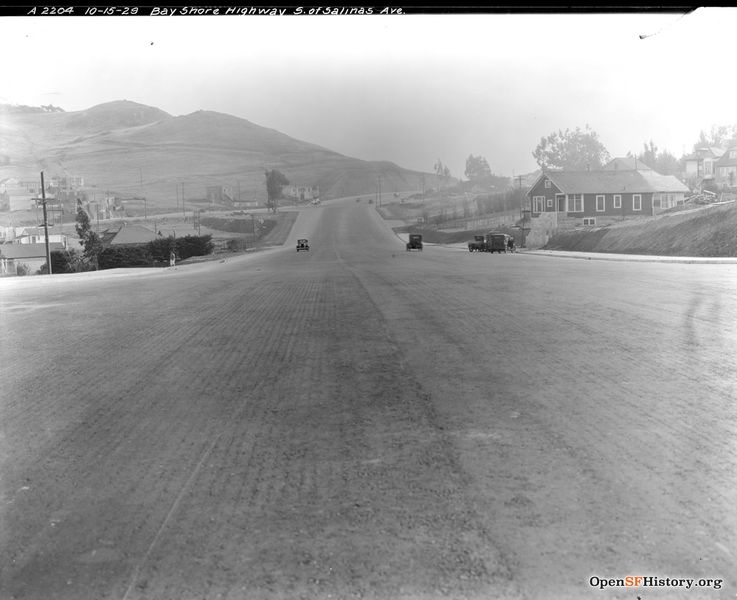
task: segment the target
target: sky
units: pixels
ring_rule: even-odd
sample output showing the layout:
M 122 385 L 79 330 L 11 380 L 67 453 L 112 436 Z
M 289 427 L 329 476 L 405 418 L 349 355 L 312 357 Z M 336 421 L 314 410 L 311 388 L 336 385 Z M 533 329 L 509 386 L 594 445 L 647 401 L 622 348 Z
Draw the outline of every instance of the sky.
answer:
M 532 172 L 538 167 L 531 155 L 541 138 L 557 130 L 591 127 L 613 157 L 640 152 L 648 140 L 678 157 L 691 150 L 701 130 L 709 131 L 713 125 L 737 123 L 734 33 L 737 28 L 737 9 L 713 7 L 680 14 L 671 12 L 514 14 L 470 13 L 349 16 L 222 16 L 50 17 L 0 16 L 0 55 L 3 61 L 0 103 L 59 106 L 67 111 L 83 110 L 98 104 L 123 99 L 154 106 L 176 116 L 204 109 L 226 113 L 356 158 L 391 161 L 405 168 L 430 172 L 439 159 L 456 178 L 463 176 L 468 155 L 484 156 L 495 174 L 510 176 Z

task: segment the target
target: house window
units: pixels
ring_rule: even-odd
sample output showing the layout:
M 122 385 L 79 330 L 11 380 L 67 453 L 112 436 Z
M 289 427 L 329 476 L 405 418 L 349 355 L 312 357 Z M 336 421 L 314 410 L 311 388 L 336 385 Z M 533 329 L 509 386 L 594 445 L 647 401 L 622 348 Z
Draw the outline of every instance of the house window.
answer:
M 548 179 L 546 179 L 544 183 L 544 187 L 547 189 L 550 189 L 552 185 L 551 181 Z
M 605 210 L 605 195 L 597 195 L 596 198 L 596 211 L 599 212 L 604 212 Z
M 621 203 L 621 199 L 622 199 L 621 195 L 614 195 L 613 198 L 613 207 L 616 208 L 621 208 L 622 204 Z
M 737 150 L 730 150 L 729 158 L 732 159 L 737 159 Z
M 548 208 L 552 208 L 553 206 L 553 200 L 552 198 L 548 198 L 547 201 L 547 206 Z
M 539 213 L 544 212 L 545 202 L 545 196 L 533 196 L 533 211 Z
M 569 212 L 583 212 L 583 194 L 568 194 L 568 202 Z
M 633 211 L 640 211 L 642 208 L 642 198 L 640 194 L 634 194 L 633 197 Z
M 583 225 L 586 226 L 591 226 L 596 225 L 596 218 L 594 217 L 588 217 L 583 219 Z

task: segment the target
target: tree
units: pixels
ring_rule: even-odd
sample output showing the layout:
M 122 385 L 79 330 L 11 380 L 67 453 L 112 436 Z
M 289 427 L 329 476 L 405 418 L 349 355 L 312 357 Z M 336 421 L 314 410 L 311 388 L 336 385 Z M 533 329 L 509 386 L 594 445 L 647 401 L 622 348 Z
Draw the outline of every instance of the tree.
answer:
M 709 147 L 728 147 L 737 144 L 737 124 L 731 125 L 712 125 L 710 133 L 707 135 L 704 131 L 700 131 L 699 140 L 694 144 L 693 149 L 694 152 L 700 148 Z
M 267 200 L 267 208 L 271 209 L 273 213 L 276 213 L 278 208 L 278 200 L 282 195 L 282 187 L 289 184 L 289 182 L 283 173 L 275 169 L 269 171 L 268 168 L 265 172 L 266 176 Z
M 667 150 L 659 151 L 657 147 L 651 139 L 650 142 L 643 143 L 644 151 L 637 156 L 637 160 L 641 161 L 646 165 L 661 174 L 668 175 L 674 175 L 680 171 L 679 161 L 671 154 Z
M 450 172 L 449 168 L 445 165 L 444 166 L 442 162 L 439 158 L 434 167 L 434 169 L 436 174 L 440 180 L 441 185 L 443 181 L 447 181 L 450 177 Z
M 97 233 L 92 230 L 89 217 L 83 207 L 81 200 L 77 200 L 77 209 L 75 230 L 80 239 L 80 243 L 83 247 L 83 258 L 96 269 L 98 268 L 98 258 L 103 248 L 101 240 Z
M 583 131 L 577 127 L 574 132 L 567 129 L 564 133 L 561 129 L 542 139 L 532 154 L 539 166 L 543 169 L 547 168 L 571 170 L 594 170 L 599 169 L 611 158 L 608 152 L 600 141 L 596 132 L 587 125 Z
M 491 170 L 487 161 L 484 157 L 480 156 L 476 157 L 471 154 L 467 159 L 465 173 L 467 179 L 471 181 L 482 181 L 492 175 Z

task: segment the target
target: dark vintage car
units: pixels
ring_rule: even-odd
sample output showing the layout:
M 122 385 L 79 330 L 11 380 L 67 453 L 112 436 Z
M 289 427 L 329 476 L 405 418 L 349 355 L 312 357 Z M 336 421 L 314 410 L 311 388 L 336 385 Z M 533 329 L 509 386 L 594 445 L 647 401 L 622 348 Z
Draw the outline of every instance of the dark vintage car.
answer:
M 298 239 L 297 242 L 296 248 L 297 252 L 302 251 L 300 250 L 309 251 L 309 248 L 310 250 L 309 244 L 307 239 Z
M 409 240 L 406 245 L 406 251 L 416 250 L 423 251 L 422 234 L 409 234 Z
M 486 248 L 485 243 L 485 239 L 483 235 L 475 235 L 473 241 L 468 242 L 468 248 L 470 252 L 483 252 Z

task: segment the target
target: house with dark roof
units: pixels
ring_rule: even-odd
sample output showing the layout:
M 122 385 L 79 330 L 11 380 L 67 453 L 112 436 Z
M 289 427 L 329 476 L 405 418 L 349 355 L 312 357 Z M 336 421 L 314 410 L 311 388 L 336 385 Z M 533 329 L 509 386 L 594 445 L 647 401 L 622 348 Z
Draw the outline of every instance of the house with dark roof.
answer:
M 715 181 L 718 186 L 723 187 L 737 187 L 737 145 L 729 148 L 715 163 Z
M 157 233 L 143 226 L 124 224 L 117 228 L 108 229 L 99 234 L 104 247 L 115 246 L 125 246 L 145 244 L 150 242 L 160 237 Z
M 28 268 L 28 274 L 36 273 L 42 266 L 46 264 L 46 250 L 45 243 L 25 243 L 21 244 L 11 243 L 0 244 L 0 276 L 17 275 L 19 268 L 23 265 Z M 50 252 L 65 250 L 65 244 L 58 243 L 49 243 Z
M 558 226 L 563 222 L 569 225 L 600 225 L 626 218 L 652 216 L 661 210 L 684 203 L 686 194 L 690 193 L 689 188 L 674 176 L 659 174 L 651 170 L 599 170 L 595 171 L 544 171 L 527 193 L 533 217 L 553 212 Z

